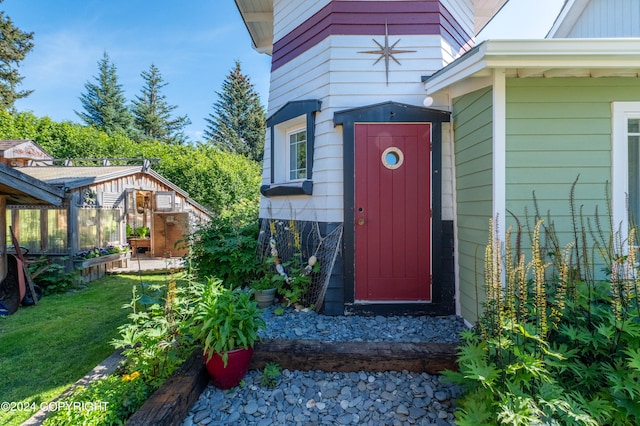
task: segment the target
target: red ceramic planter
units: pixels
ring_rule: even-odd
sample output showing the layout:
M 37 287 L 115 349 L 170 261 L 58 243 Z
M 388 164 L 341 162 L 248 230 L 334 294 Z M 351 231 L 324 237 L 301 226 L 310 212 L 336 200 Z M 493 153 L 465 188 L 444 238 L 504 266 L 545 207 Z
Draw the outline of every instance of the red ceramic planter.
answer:
M 225 368 L 221 355 L 216 353 L 212 356 L 210 360 L 206 362 L 206 367 L 209 374 L 212 379 L 215 386 L 221 389 L 230 389 L 239 385 L 242 380 L 247 373 L 253 352 L 253 347 L 246 349 L 237 349 L 228 352 L 228 362 Z M 207 356 L 205 355 L 205 361 Z

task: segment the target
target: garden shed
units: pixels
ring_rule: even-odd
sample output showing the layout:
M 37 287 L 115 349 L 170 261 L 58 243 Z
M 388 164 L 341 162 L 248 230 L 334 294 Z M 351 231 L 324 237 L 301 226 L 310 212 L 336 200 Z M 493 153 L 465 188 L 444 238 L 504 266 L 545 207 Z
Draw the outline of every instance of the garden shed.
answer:
M 186 245 L 181 243 L 198 225 L 210 219 L 208 210 L 190 198 L 186 192 L 153 170 L 149 159 L 92 159 L 58 160 L 51 157 L 33 141 L 13 140 L 0 142 L 0 161 L 37 183 L 54 188 L 64 194 L 64 201 L 58 205 L 51 203 L 15 203 L 6 205 L 7 226 L 11 226 L 22 247 L 29 249 L 29 255 L 43 255 L 65 259 L 68 269 L 81 268 L 86 281 L 99 277 L 112 265 L 127 260 L 130 256 L 179 257 L 187 253 Z

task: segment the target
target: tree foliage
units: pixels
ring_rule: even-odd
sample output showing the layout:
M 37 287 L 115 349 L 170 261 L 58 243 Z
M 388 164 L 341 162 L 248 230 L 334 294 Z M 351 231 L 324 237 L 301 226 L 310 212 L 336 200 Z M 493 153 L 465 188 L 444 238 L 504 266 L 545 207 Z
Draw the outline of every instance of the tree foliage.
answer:
M 126 104 L 126 98 L 122 86 L 118 83 L 117 68 L 110 60 L 109 55 L 105 51 L 103 57 L 98 63 L 99 74 L 95 78 L 96 83 L 87 82 L 85 86 L 86 92 L 79 97 L 85 112 L 75 112 L 87 125 L 93 126 L 111 135 L 118 133 L 128 134 L 132 127 L 133 119 L 130 111 Z
M 0 110 L 0 139 L 32 139 L 55 158 L 112 158 L 116 152 L 118 157 L 143 158 L 160 159 L 153 169 L 189 193 L 189 196 L 216 214 L 220 214 L 240 208 L 246 208 L 247 204 L 257 210 L 261 172 L 259 164 L 240 155 L 223 151 L 207 145 L 171 145 L 156 141 L 135 142 L 121 134 L 109 135 L 97 129 L 69 122 L 55 122 L 48 117 L 40 118 L 30 113 L 20 113 L 14 114 Z
M 236 61 L 235 66 L 230 72 L 223 83 L 221 92 L 216 92 L 219 98 L 213 106 L 213 112 L 205 119 L 208 124 L 204 134 L 210 144 L 223 150 L 238 153 L 257 161 L 262 161 L 264 147 L 265 125 L 266 114 L 258 95 L 248 77 L 242 73 L 240 61 Z
M 21 83 L 24 78 L 19 74 L 18 69 L 20 63 L 33 48 L 33 32 L 25 32 L 16 27 L 10 18 L 0 11 L 0 109 L 7 110 L 12 109 L 16 100 L 28 96 L 33 90 L 18 91 L 17 88 Z
M 170 113 L 178 107 L 167 103 L 165 95 L 161 93 L 161 89 L 167 85 L 164 81 L 158 68 L 153 63 L 147 71 L 143 71 L 141 75 L 144 81 L 144 85 L 140 93 L 132 103 L 132 111 L 134 118 L 134 128 L 140 133 L 136 135 L 136 140 L 156 140 L 168 143 L 184 143 L 186 138 L 183 132 L 184 127 L 192 123 L 187 116 L 172 117 Z

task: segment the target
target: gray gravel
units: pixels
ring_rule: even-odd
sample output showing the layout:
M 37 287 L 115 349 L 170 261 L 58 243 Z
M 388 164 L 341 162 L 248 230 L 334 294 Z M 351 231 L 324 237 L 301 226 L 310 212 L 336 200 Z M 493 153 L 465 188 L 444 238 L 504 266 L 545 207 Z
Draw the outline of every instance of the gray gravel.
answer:
M 261 371 L 250 371 L 241 386 L 229 391 L 222 391 L 209 384 L 184 421 L 182 426 L 205 425 L 379 425 L 453 425 L 454 399 L 460 395 L 460 388 L 441 381 L 441 376 L 409 372 L 366 372 L 344 373 L 316 371 L 295 371 L 283 370 L 276 386 L 272 389 L 260 385 Z M 459 317 L 362 317 L 358 316 L 334 317 L 319 315 L 314 312 L 297 312 L 289 308 L 283 315 L 274 315 L 274 307 L 265 310 L 264 317 L 268 328 L 260 333 L 263 338 L 309 339 L 332 341 L 356 341 L 457 342 L 459 333 L 465 326 Z

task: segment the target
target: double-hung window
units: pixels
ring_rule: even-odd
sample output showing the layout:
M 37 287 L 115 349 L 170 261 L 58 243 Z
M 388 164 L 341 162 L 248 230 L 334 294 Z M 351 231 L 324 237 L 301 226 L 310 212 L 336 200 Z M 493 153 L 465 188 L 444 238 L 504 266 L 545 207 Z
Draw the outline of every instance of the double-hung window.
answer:
M 267 197 L 293 195 L 312 195 L 313 183 L 312 179 L 315 135 L 315 114 L 320 111 L 321 101 L 313 99 L 289 102 L 267 119 L 267 126 L 270 132 L 270 162 L 266 166 L 270 169 L 269 182 L 261 186 L 261 193 Z
M 291 181 L 303 180 L 307 178 L 307 134 L 306 127 L 302 129 L 297 129 L 288 133 L 287 137 L 288 143 L 288 156 L 287 154 L 288 161 L 287 168 L 289 177 L 288 180 Z
M 612 135 L 612 211 L 615 227 L 623 233 L 622 237 L 625 238 L 629 223 L 636 225 L 640 224 L 640 102 L 613 102 L 612 107 L 613 116 Z

